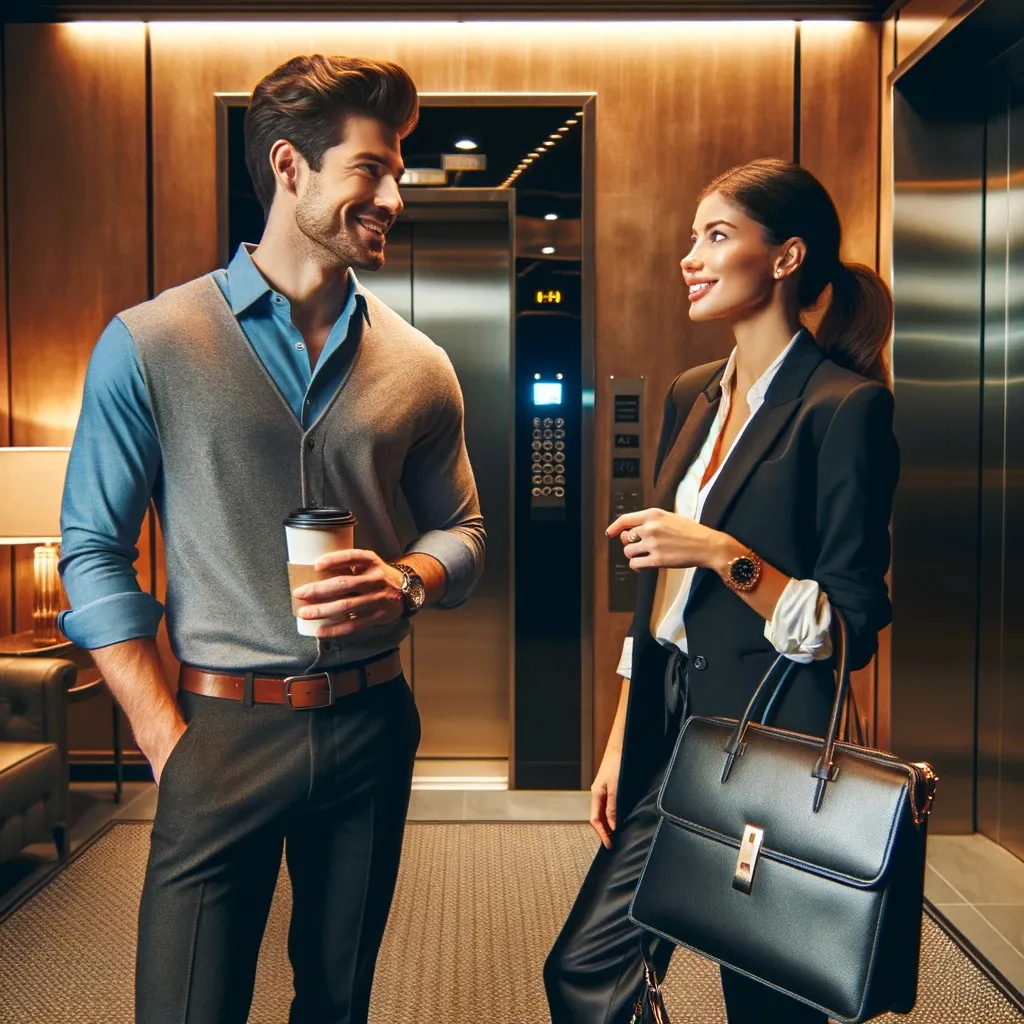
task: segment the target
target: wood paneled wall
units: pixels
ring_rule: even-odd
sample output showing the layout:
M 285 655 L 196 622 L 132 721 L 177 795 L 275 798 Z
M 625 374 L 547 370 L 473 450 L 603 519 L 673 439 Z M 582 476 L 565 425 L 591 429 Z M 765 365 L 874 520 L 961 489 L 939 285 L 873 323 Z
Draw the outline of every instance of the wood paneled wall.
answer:
M 147 270 L 144 27 L 138 23 L 103 25 L 7 25 L 5 32 L 7 189 L 10 412 L 11 445 L 66 445 L 71 441 L 78 416 L 87 362 L 102 328 L 118 310 L 147 298 Z M 107 747 L 110 742 L 109 707 L 96 700 L 73 706 L 68 724 L 71 748 Z M 15 628 L 31 628 L 32 550 L 26 546 L 16 549 Z M 138 565 L 143 586 L 148 582 L 149 551 L 145 545 Z
M 897 23 L 896 50 L 895 63 L 899 64 L 913 53 L 962 8 L 969 5 L 970 0 L 909 0 L 896 14 Z
M 394 59 L 408 67 L 422 92 L 596 92 L 596 484 L 593 536 L 595 555 L 595 755 L 600 757 L 620 687 L 614 671 L 629 616 L 606 611 L 607 546 L 603 536 L 609 500 L 607 404 L 609 375 L 645 375 L 647 382 L 646 442 L 653 452 L 663 393 L 680 369 L 727 354 L 730 338 L 719 326 L 691 327 L 677 263 L 688 245 L 695 195 L 712 176 L 734 164 L 760 156 L 793 157 L 795 116 L 800 118 L 801 156 L 832 190 L 845 223 L 847 256 L 873 264 L 877 258 L 879 27 L 855 23 L 803 23 L 798 96 L 795 27 L 791 22 L 534 25 L 410 24 L 151 25 L 152 91 L 153 256 L 157 291 L 200 274 L 217 264 L 214 92 L 249 91 L 263 74 L 297 52 L 350 52 Z M 18 57 L 19 98 L 8 131 L 8 146 L 52 147 L 56 155 L 39 175 L 39 161 L 24 161 L 10 190 L 20 208 L 10 251 L 21 295 L 11 337 L 19 444 L 31 436 L 66 442 L 77 415 L 85 359 L 106 319 L 144 296 L 146 228 L 143 28 L 100 26 L 18 26 L 7 45 Z M 88 88 L 94 99 L 85 111 L 67 101 Z M 41 208 L 53 191 L 55 210 Z
M 0 200 L 0 446 L 10 446 L 9 365 L 9 341 L 7 327 L 6 246 L 2 242 L 5 237 L 5 216 L 4 203 Z M 0 545 L 0 632 L 7 633 L 14 630 L 13 612 L 12 548 Z M 3 115 L 4 103 L 4 82 L 5 78 L 4 55 L 0 51 L 0 138 L 5 128 Z M 0 159 L 0 197 L 4 195 L 5 179 L 3 163 Z M 5 500 L 1 494 L 0 500 Z

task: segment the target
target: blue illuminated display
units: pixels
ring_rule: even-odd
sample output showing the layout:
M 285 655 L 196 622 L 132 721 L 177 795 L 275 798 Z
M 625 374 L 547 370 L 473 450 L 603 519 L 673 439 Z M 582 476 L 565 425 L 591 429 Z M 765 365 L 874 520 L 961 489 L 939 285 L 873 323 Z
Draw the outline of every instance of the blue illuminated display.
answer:
M 557 382 L 533 382 L 533 401 L 534 405 L 560 405 L 562 401 L 562 384 Z

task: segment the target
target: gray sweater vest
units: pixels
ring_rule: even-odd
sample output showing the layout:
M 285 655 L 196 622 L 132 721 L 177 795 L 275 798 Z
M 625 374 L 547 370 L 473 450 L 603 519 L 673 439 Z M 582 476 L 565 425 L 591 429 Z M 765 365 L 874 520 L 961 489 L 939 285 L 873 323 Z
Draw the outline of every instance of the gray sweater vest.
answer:
M 409 630 L 403 619 L 327 643 L 298 635 L 290 603 L 283 519 L 293 509 L 313 503 L 350 509 L 358 516 L 355 543 L 393 562 L 414 537 L 399 535 L 397 504 L 404 486 L 420 530 L 443 531 L 470 547 L 479 566 L 483 559 L 483 532 L 475 486 L 462 439 L 462 395 L 447 354 L 363 289 L 370 324 L 345 341 L 343 379 L 329 406 L 308 430 L 303 429 L 248 341 L 214 280 L 206 275 L 121 314 L 135 342 L 162 450 L 162 469 L 156 492 L 167 562 L 166 620 L 174 654 L 184 663 L 212 669 L 290 673 L 362 660 L 398 646 Z

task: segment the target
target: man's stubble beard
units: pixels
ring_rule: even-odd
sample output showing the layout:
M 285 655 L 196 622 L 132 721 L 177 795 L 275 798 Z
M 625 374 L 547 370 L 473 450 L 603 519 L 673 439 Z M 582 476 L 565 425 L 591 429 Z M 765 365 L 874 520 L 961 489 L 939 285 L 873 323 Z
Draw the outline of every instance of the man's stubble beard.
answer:
M 296 226 L 309 241 L 312 254 L 320 261 L 325 260 L 361 271 L 373 272 L 383 268 L 385 261 L 385 251 L 375 252 L 363 244 L 344 224 L 336 225 L 334 216 L 327 204 L 322 201 L 318 186 L 314 178 L 302 198 L 297 201 L 295 211 Z

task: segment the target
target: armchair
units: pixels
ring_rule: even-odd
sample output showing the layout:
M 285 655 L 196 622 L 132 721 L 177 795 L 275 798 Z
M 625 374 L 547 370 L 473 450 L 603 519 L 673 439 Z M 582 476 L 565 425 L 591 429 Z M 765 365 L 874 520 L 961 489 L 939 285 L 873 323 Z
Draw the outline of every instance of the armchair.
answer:
M 6 657 L 0 656 L 0 863 L 15 857 L 29 844 L 53 841 L 62 860 L 68 856 L 67 829 L 70 799 L 66 726 L 66 693 L 74 685 L 77 669 L 72 663 L 58 659 Z

